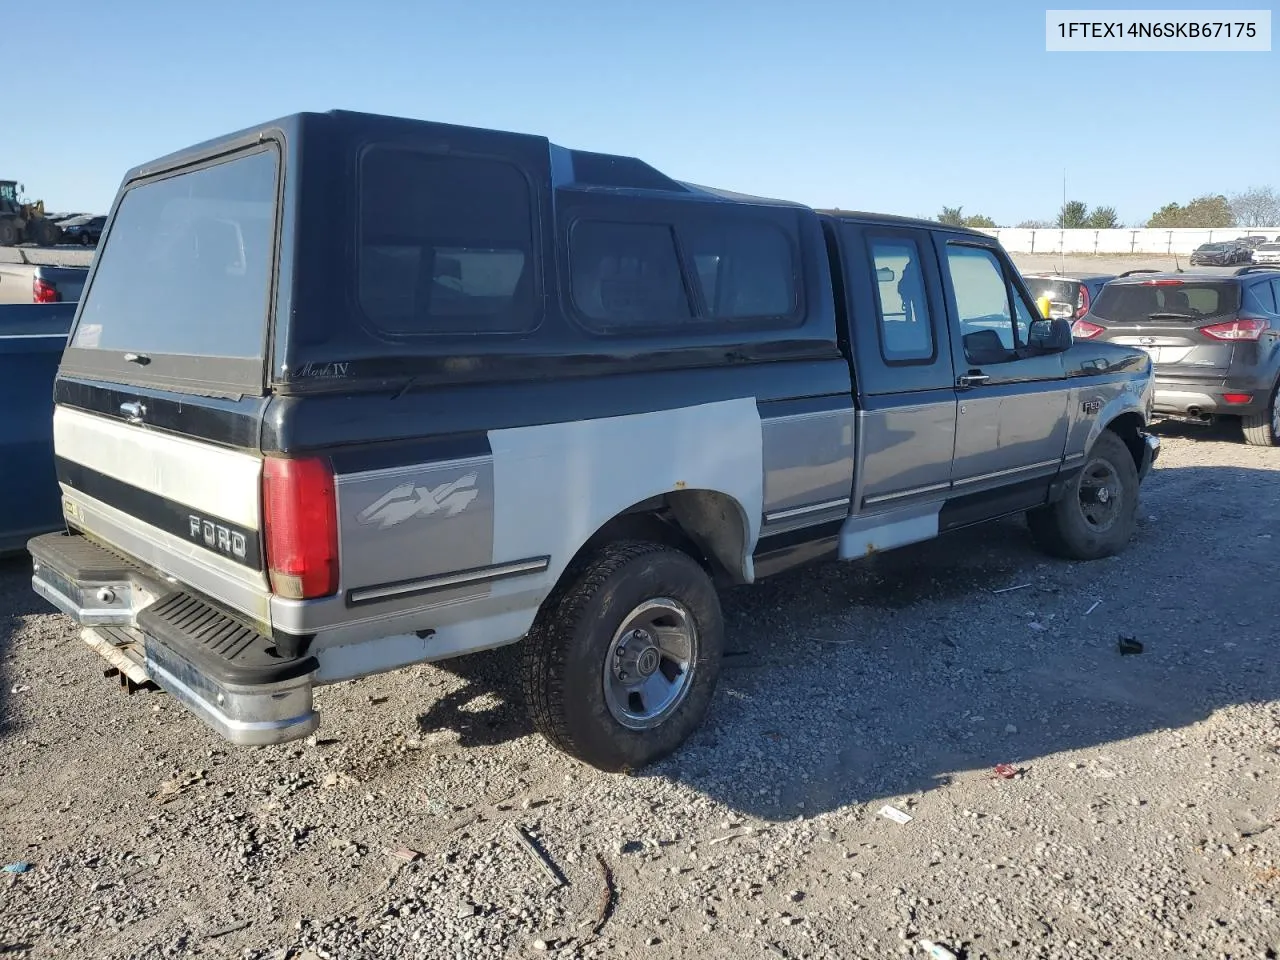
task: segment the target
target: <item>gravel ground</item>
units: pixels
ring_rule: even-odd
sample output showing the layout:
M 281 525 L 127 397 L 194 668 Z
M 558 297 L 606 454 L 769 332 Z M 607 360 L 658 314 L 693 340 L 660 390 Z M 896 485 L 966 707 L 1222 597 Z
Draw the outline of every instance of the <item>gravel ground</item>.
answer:
M 653 958 L 882 958 L 907 953 L 921 936 L 975 958 L 1274 957 L 1280 949 L 1280 755 L 1280 679 L 1273 605 L 1280 564 L 1271 531 L 1280 531 L 1280 451 L 1247 447 L 1232 432 L 1166 428 L 1162 461 L 1144 489 L 1136 542 L 1118 559 L 1079 566 L 1043 558 L 1029 544 L 1020 521 L 998 522 L 856 564 L 824 564 L 726 595 L 730 654 L 710 721 L 682 753 L 635 777 L 602 775 L 546 748 L 521 716 L 509 650 L 327 688 L 320 692 L 321 739 L 272 749 L 228 747 L 162 694 L 120 694 L 69 626 L 29 591 L 25 564 L 0 565 L 0 855 L 30 871 L 0 876 L 0 953 L 24 957 L 459 958 L 530 956 Z M 552 883 L 515 833 L 521 827 L 549 855 L 564 882 Z M 914 817 L 904 826 L 876 814 L 888 803 Z M 1120 634 L 1145 644 L 1141 656 L 1118 653 Z M 992 774 L 1000 762 L 1019 771 L 1009 780 Z
M 1021 523 L 1005 521 L 854 565 L 826 564 L 726 595 L 731 654 L 710 723 L 679 756 L 634 778 L 604 776 L 547 749 L 520 714 L 510 650 L 325 689 L 318 696 L 325 720 L 318 741 L 249 751 L 228 747 L 161 694 L 117 694 L 68 625 L 30 593 L 25 564 L 0 563 L 0 859 L 32 868 L 0 879 L 0 953 L 31 957 L 453 958 L 543 954 L 570 957 L 883 957 L 906 953 L 920 936 L 943 942 L 963 957 L 1275 957 L 1280 950 L 1280 801 L 1280 676 L 1269 607 L 1279 559 L 1269 534 L 1280 517 L 1280 452 L 1244 447 L 1231 432 L 1167 428 L 1162 463 L 1144 490 L 1139 536 L 1121 559 L 1081 566 L 1046 560 L 1028 545 Z M 563 884 L 553 885 L 515 832 L 523 828 L 556 864 Z M 1131 270 L 1132 258 L 1066 258 L 1064 269 Z M 33 262 L 88 262 L 86 250 L 25 251 Z M 1115 645 L 1120 634 L 1139 637 L 1145 653 L 1122 658 Z M 1053 269 L 1059 258 L 1014 256 L 1022 270 Z M 888 802 L 915 818 L 902 826 L 876 814 Z M 997 762 L 1019 771 L 1009 780 L 992 775 Z

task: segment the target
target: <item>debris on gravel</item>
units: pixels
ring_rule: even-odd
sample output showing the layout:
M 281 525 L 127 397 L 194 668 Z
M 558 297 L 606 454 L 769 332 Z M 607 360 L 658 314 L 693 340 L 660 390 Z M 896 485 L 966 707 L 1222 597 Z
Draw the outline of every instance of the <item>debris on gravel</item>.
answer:
M 1143 488 L 1136 540 L 1120 558 L 1083 565 L 1050 560 L 1033 550 L 1020 520 L 1002 522 L 851 564 L 824 564 L 724 595 L 730 651 L 709 722 L 681 752 L 635 776 L 602 775 L 546 747 L 522 716 L 510 649 L 321 689 L 322 729 L 314 739 L 270 748 L 232 748 L 159 692 L 125 696 L 108 682 L 72 627 L 31 593 L 25 563 L 0 566 L 0 862 L 30 868 L 0 878 L 0 952 L 17 957 L 462 960 L 542 955 L 564 958 L 918 957 L 925 941 L 967 958 L 1259 958 L 1280 953 L 1280 669 L 1272 604 L 1280 557 L 1266 533 L 1280 526 L 1280 451 L 1247 447 L 1227 432 L 1166 428 L 1160 465 Z M 1141 638 L 1143 656 L 1118 656 L 1117 637 Z M 878 814 L 887 807 L 910 819 L 899 825 Z

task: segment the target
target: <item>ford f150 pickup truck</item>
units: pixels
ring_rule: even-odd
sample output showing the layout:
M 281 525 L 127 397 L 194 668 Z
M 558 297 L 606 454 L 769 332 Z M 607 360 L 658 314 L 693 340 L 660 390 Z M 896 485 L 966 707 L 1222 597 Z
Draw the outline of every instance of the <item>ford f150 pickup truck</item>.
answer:
M 1159 448 L 1144 430 L 1153 400 L 1150 358 L 1134 347 L 1072 342 L 1068 320 L 1041 317 L 1001 245 L 979 232 L 888 216 L 825 211 L 678 182 L 639 160 L 558 147 L 540 137 L 350 112 L 295 115 L 201 144 L 129 171 L 113 205 L 55 384 L 54 437 L 67 531 L 31 540 L 34 589 L 81 624 L 83 639 L 131 683 L 159 685 L 233 743 L 265 745 L 301 737 L 316 729 L 315 686 L 518 642 L 524 689 L 536 728 L 557 747 L 604 770 L 633 770 L 673 750 L 701 724 L 716 686 L 725 630 L 715 585 L 749 583 L 815 558 L 854 559 L 1022 511 L 1035 538 L 1053 553 L 1085 561 L 1119 552 L 1131 538 L 1139 487 Z

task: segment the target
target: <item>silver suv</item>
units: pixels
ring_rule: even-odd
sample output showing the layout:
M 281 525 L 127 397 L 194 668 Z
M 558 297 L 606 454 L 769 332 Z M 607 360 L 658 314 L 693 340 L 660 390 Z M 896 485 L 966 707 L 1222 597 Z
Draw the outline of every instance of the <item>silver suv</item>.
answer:
M 1276 401 L 1280 377 L 1280 268 L 1253 265 L 1224 271 L 1196 271 L 1123 276 L 1108 283 L 1085 316 L 1074 323 L 1075 339 L 1120 344 L 1145 350 L 1152 356 L 1156 378 L 1154 412 L 1157 416 L 1205 424 L 1221 417 L 1239 419 L 1248 443 L 1265 446 L 1280 445 L 1280 402 Z

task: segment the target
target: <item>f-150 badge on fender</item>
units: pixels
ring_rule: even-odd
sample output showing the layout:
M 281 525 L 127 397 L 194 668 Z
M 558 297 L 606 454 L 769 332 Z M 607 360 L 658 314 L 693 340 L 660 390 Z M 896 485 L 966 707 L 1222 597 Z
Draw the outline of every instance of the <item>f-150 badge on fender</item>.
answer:
M 433 488 L 419 487 L 411 483 L 403 484 L 388 492 L 358 514 L 357 519 L 362 524 L 378 524 L 381 529 L 386 529 L 416 516 L 426 516 L 445 511 L 444 516 L 451 517 L 461 513 L 478 496 L 479 491 L 474 488 L 477 478 L 476 473 L 470 473 L 458 479 Z

